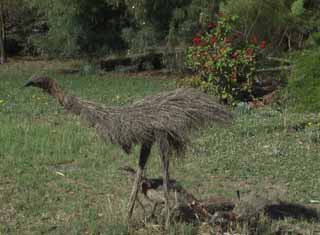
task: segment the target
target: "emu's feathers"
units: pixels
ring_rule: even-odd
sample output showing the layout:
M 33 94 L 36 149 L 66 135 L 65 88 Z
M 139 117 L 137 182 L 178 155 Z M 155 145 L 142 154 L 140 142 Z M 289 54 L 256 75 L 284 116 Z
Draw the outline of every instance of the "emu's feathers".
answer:
M 91 125 L 95 127 L 100 135 L 105 139 L 109 139 L 114 143 L 119 144 L 126 152 L 130 152 L 132 145 L 158 141 L 159 136 L 165 135 L 168 140 L 170 147 L 170 151 L 174 150 L 179 154 L 183 154 L 188 140 L 189 131 L 203 126 L 213 122 L 224 124 L 229 124 L 232 119 L 232 114 L 210 96 L 202 93 L 194 89 L 177 89 L 169 92 L 164 92 L 154 96 L 148 96 L 141 100 L 129 105 L 120 107 L 109 107 L 80 99 L 72 96 L 65 96 L 63 102 L 66 109 L 76 114 L 83 116 Z

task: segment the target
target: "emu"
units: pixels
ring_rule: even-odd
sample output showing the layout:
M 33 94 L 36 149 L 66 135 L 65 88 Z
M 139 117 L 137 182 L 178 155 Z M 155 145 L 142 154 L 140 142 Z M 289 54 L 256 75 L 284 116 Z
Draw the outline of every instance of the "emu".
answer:
M 157 95 L 152 96 L 148 96 L 141 100 L 125 106 L 117 107 L 111 107 L 81 99 L 74 96 L 65 94 L 56 81 L 46 76 L 34 76 L 25 84 L 25 88 L 31 86 L 40 88 L 45 92 L 55 97 L 62 106 L 68 111 L 76 115 L 80 115 L 84 119 L 91 125 L 104 140 L 109 140 L 113 143 L 120 145 L 123 150 L 128 154 L 131 152 L 132 146 L 137 144 L 141 145 L 138 168 L 129 201 L 128 210 L 128 222 L 130 222 L 137 197 L 140 182 L 151 151 L 152 146 L 157 143 L 159 147 L 159 153 L 162 165 L 166 221 L 164 226 L 168 229 L 170 222 L 169 200 L 168 202 L 169 164 L 170 156 L 174 155 L 179 156 L 183 156 L 189 141 L 190 131 L 204 126 L 210 123 L 214 122 L 222 124 L 230 124 L 232 120 L 232 114 L 212 97 L 194 89 L 182 88 L 171 91 L 163 92 Z

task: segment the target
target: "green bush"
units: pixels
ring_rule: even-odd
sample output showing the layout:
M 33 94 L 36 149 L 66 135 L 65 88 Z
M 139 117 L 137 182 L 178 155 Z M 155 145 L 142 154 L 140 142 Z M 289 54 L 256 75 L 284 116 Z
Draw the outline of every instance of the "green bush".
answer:
M 196 76 L 182 81 L 180 84 L 199 88 L 207 92 L 213 93 L 227 103 L 234 104 L 238 101 L 247 101 L 253 99 L 252 92 L 252 88 L 255 77 L 256 65 L 257 56 L 261 49 L 265 48 L 267 42 L 263 41 L 258 44 L 257 38 L 253 36 L 250 43 L 239 41 L 239 35 L 233 31 L 232 24 L 238 18 L 220 16 L 217 22 L 209 23 L 207 32 L 193 38 L 193 46 L 189 47 L 187 57 L 187 63 L 190 69 L 196 72 Z
M 291 25 L 291 21 L 288 21 L 290 12 L 290 6 L 292 5 L 285 3 L 289 1 L 283 0 L 230 0 L 225 3 L 222 7 L 223 11 L 228 15 L 239 15 L 240 17 L 237 23 L 237 29 L 241 31 L 245 37 L 247 37 L 254 33 L 258 35 L 259 37 L 268 39 L 269 42 L 279 43 L 279 39 L 280 39 L 285 28 Z
M 320 112 L 320 47 L 316 48 L 317 49 L 303 51 L 301 54 L 296 57 L 296 61 L 292 75 L 288 82 L 288 86 L 289 96 L 292 106 L 296 111 L 303 112 Z
M 244 37 L 247 37 L 253 34 L 257 34 L 259 38 L 265 38 L 272 46 L 268 47 L 274 56 L 277 53 L 281 54 L 284 51 L 291 51 L 297 49 L 302 49 L 304 46 L 304 42 L 309 33 L 318 31 L 320 11 L 319 12 L 318 3 L 313 5 L 313 1 L 293 0 L 228 0 L 221 6 L 226 15 L 236 15 L 240 16 L 237 26 L 237 29 L 243 33 Z
M 156 33 L 155 29 L 150 26 L 146 26 L 141 29 L 137 31 L 135 29 L 131 28 L 124 28 L 122 31 L 122 37 L 125 41 L 127 44 L 131 52 L 135 53 L 136 52 L 144 52 L 148 50 L 158 44 L 157 31 Z
M 309 37 L 306 42 L 306 47 L 310 49 L 314 47 L 320 47 L 320 32 L 315 32 L 311 34 L 310 33 Z
M 104 55 L 124 48 L 125 44 L 121 37 L 121 29 L 128 24 L 128 20 L 125 16 L 126 12 L 126 8 L 121 4 L 116 4 L 111 1 L 99 0 L 88 1 L 68 0 L 70 1 L 58 0 L 54 1 L 48 0 L 33 0 L 29 2 L 31 6 L 38 11 L 38 15 L 44 16 L 44 21 L 48 29 L 44 32 L 31 35 L 29 39 L 37 52 L 46 55 L 61 56 L 65 57 L 76 56 L 80 56 L 85 54 L 98 55 Z M 65 8 L 67 3 L 68 9 Z
M 83 63 L 80 67 L 80 74 L 84 76 L 91 75 L 96 75 L 98 70 L 97 66 L 93 63 Z

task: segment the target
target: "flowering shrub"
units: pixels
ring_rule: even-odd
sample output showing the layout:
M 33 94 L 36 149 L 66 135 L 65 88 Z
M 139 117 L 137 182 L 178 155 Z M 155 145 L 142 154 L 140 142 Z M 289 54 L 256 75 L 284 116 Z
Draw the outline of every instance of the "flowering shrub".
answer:
M 220 16 L 215 24 L 212 22 L 208 24 L 208 31 L 197 36 L 192 39 L 193 45 L 188 48 L 187 57 L 187 64 L 189 68 L 196 72 L 196 76 L 182 80 L 179 85 L 186 86 L 199 87 L 204 91 L 213 93 L 217 95 L 226 102 L 232 104 L 239 100 L 252 100 L 252 86 L 254 81 L 256 68 L 256 59 L 258 52 L 266 47 L 266 41 L 258 42 L 257 36 L 253 36 L 249 42 L 241 43 L 240 35 L 232 31 L 232 23 L 238 18 L 230 17 Z

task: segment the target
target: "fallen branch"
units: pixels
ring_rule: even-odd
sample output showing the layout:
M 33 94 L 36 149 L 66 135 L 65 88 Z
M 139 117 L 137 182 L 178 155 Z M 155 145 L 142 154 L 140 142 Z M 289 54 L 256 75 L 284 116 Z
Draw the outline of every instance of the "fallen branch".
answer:
M 266 59 L 271 61 L 275 61 L 291 64 L 292 62 L 290 60 L 281 58 L 268 56 L 267 58 L 266 56 Z
M 293 66 L 281 66 L 277 67 L 271 68 L 260 69 L 255 72 L 259 72 L 257 73 L 265 72 L 273 72 L 284 71 L 288 71 L 292 70 Z
M 153 53 L 138 54 L 130 55 L 122 57 L 111 58 L 105 59 L 100 61 L 100 66 L 102 70 L 109 71 L 115 70 L 121 68 L 126 68 L 130 71 L 140 71 L 147 70 L 146 66 L 151 66 L 153 70 L 154 69 L 159 69 L 163 67 L 162 61 L 163 57 L 163 53 L 157 53 L 151 52 Z

